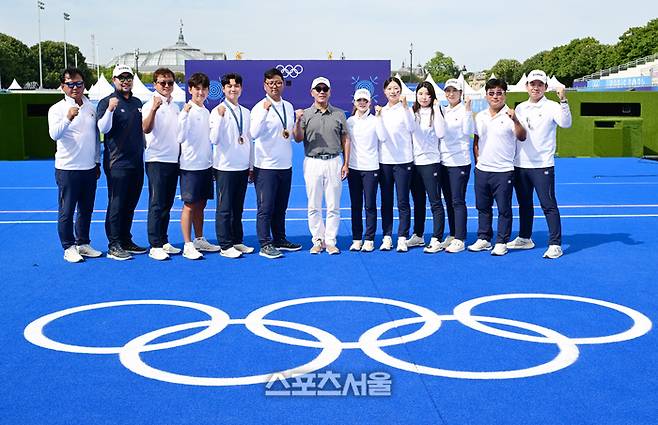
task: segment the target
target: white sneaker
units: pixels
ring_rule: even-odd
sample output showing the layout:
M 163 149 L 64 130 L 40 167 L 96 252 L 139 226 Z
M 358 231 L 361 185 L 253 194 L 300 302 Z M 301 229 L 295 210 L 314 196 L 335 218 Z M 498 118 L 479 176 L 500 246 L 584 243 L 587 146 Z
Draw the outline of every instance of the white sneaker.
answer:
M 309 249 L 310 254 L 316 255 L 321 253 L 324 247 L 323 241 L 321 239 L 317 239 L 313 241 L 313 246 Z
M 77 246 L 78 253 L 82 256 L 84 257 L 97 258 L 101 256 L 102 254 L 103 253 L 95 249 L 88 244 L 85 244 Z
M 254 252 L 254 247 L 251 247 L 241 243 L 239 244 L 233 245 L 233 249 L 234 248 L 244 254 L 250 254 Z
M 445 249 L 442 243 L 436 238 L 432 237 L 428 246 L 425 247 L 423 251 L 426 253 L 436 253 L 441 251 Z
M 206 237 L 198 237 L 193 241 L 194 247 L 197 251 L 213 252 L 217 252 L 221 250 L 221 247 L 217 245 L 214 245 L 208 242 L 205 238 Z
M 326 247 L 326 252 L 330 255 L 335 255 L 340 253 L 340 249 L 335 245 L 327 244 Z
M 535 245 L 531 238 L 524 238 L 518 237 L 514 239 L 514 240 L 507 243 L 506 246 L 509 249 L 531 249 L 535 247 Z
M 176 247 L 175 247 L 169 243 L 167 243 L 163 245 L 163 249 L 167 254 L 172 255 L 180 254 L 182 250 Z
M 498 256 L 502 256 L 508 253 L 508 249 L 505 243 L 496 243 L 493 250 L 491 251 L 491 255 Z
M 455 238 L 454 236 L 448 236 L 441 244 L 444 250 L 445 249 L 452 243 L 452 241 L 456 239 Z
M 425 244 L 424 237 L 413 234 L 410 239 L 406 240 L 407 247 L 415 247 L 424 246 Z
M 231 247 L 225 250 L 223 249 L 220 250 L 220 255 L 229 258 L 234 258 L 232 259 L 238 258 L 242 256 L 242 252 L 235 248 L 235 247 Z
M 407 238 L 405 237 L 398 237 L 396 252 L 406 252 L 408 251 Z
M 369 240 L 365 240 L 361 249 L 361 252 L 372 252 L 374 249 L 374 241 Z
M 382 251 L 388 251 L 392 249 L 393 245 L 391 236 L 384 236 L 383 239 L 380 249 Z
M 560 245 L 549 245 L 548 249 L 547 250 L 543 255 L 544 258 L 555 259 L 556 259 L 562 256 L 563 252 Z
M 82 257 L 78 251 L 78 247 L 74 245 L 72 245 L 64 251 L 64 254 L 63 258 L 68 262 L 72 263 L 76 263 L 84 261 L 83 257 Z
M 468 250 L 473 252 L 477 252 L 487 250 L 491 250 L 492 248 L 491 244 L 489 241 L 482 239 L 478 239 L 475 243 L 469 246 L 468 245 Z
M 350 251 L 360 251 L 362 248 L 363 244 L 361 240 L 353 240 L 353 241 L 350 247 L 349 248 Z
M 458 239 L 453 239 L 445 250 L 448 253 L 457 253 L 463 251 L 464 251 L 465 247 L 464 242 Z
M 195 260 L 199 259 L 203 257 L 203 254 L 198 251 L 195 247 L 194 242 L 187 242 L 184 246 L 183 253 L 183 257 L 187 258 L 188 259 Z
M 160 261 L 166 260 L 170 258 L 168 253 L 166 252 L 164 248 L 151 248 L 149 252 L 149 257 L 154 259 Z

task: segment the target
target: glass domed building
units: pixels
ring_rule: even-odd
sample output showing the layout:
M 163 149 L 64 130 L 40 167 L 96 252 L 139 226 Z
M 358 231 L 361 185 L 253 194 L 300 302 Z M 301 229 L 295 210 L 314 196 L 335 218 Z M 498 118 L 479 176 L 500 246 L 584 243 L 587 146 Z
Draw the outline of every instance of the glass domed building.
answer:
M 164 67 L 168 68 L 175 72 L 185 72 L 184 64 L 185 60 L 227 60 L 226 53 L 213 53 L 203 52 L 199 49 L 191 46 L 185 42 L 183 34 L 183 25 L 181 20 L 179 32 L 178 41 L 173 45 L 154 52 L 140 52 L 138 48 L 135 52 L 127 52 L 113 58 L 106 66 L 111 68 L 117 64 L 125 64 L 137 69 L 140 72 L 152 72 L 159 68 Z

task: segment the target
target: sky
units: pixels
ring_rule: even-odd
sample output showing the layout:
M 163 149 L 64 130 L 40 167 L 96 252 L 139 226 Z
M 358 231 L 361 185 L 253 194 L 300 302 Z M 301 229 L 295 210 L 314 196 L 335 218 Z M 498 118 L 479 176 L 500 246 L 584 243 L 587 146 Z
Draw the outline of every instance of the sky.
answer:
M 95 34 L 101 64 L 105 64 L 118 54 L 135 51 L 155 51 L 177 42 L 180 19 L 184 24 L 183 32 L 187 43 L 206 52 L 224 52 L 232 60 L 238 51 L 244 52 L 243 59 L 326 59 L 329 51 L 337 60 L 343 52 L 347 59 L 389 59 L 393 69 L 398 69 L 403 62 L 408 68 L 410 44 L 413 43 L 413 64 L 425 64 L 438 50 L 453 58 L 459 66 L 475 71 L 491 68 L 498 59 L 517 59 L 521 62 L 534 54 L 568 42 L 573 39 L 591 36 L 606 44 L 614 44 L 628 27 L 641 26 L 658 16 L 658 2 L 654 0 L 637 0 L 588 2 L 569 0 L 558 0 L 538 2 L 470 0 L 466 2 L 421 0 L 399 1 L 343 0 L 317 1 L 289 0 L 265 1 L 249 0 L 142 1 L 44 0 L 45 8 L 41 13 L 41 40 L 64 40 L 64 11 L 72 16 L 66 24 L 67 42 L 77 45 L 91 63 L 93 56 L 91 34 Z M 38 32 L 36 0 L 2 0 L 3 11 L 0 15 L 0 32 L 13 36 L 29 46 L 38 42 Z

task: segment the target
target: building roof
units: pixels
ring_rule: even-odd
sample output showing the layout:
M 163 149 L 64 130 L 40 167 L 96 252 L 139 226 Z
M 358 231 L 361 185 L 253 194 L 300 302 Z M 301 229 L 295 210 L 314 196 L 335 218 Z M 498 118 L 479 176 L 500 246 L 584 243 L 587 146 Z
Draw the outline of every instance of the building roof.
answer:
M 135 52 L 127 52 L 113 58 L 106 66 L 111 67 L 121 63 L 136 67 L 140 72 L 152 72 L 159 68 L 164 67 L 168 68 L 175 72 L 184 72 L 185 68 L 184 64 L 186 60 L 226 60 L 226 53 L 214 53 L 204 52 L 197 48 L 191 46 L 185 42 L 183 34 L 183 25 L 181 20 L 179 32 L 178 41 L 173 45 L 154 52 L 140 52 L 138 48 Z M 136 58 L 138 62 L 138 66 L 136 66 Z

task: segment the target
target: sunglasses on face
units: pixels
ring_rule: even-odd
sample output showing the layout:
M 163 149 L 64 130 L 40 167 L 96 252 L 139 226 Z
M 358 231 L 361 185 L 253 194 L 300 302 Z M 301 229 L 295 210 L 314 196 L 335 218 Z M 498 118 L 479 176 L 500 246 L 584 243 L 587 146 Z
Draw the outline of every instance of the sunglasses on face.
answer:
M 265 84 L 269 87 L 279 87 L 283 85 L 283 81 L 279 80 L 276 80 L 272 81 L 266 81 Z
M 163 87 L 170 86 L 168 87 L 173 87 L 175 83 L 173 80 L 168 80 L 166 81 L 157 81 L 156 85 L 157 84 L 158 84 Z
M 132 82 L 133 80 L 133 76 L 127 76 L 121 75 L 117 77 L 116 78 L 121 82 Z
M 319 85 L 315 87 L 314 90 L 319 93 L 322 92 L 329 92 L 330 88 L 328 86 L 324 85 Z
M 362 98 L 361 99 L 357 99 L 356 102 L 359 103 L 368 103 L 369 101 L 368 99 Z
M 69 88 L 79 88 L 83 87 L 84 83 L 83 81 L 78 81 L 74 82 L 65 82 L 64 84 Z
M 488 93 L 487 91 L 487 96 L 492 97 L 500 97 L 504 95 L 506 93 L 502 91 L 489 91 Z

